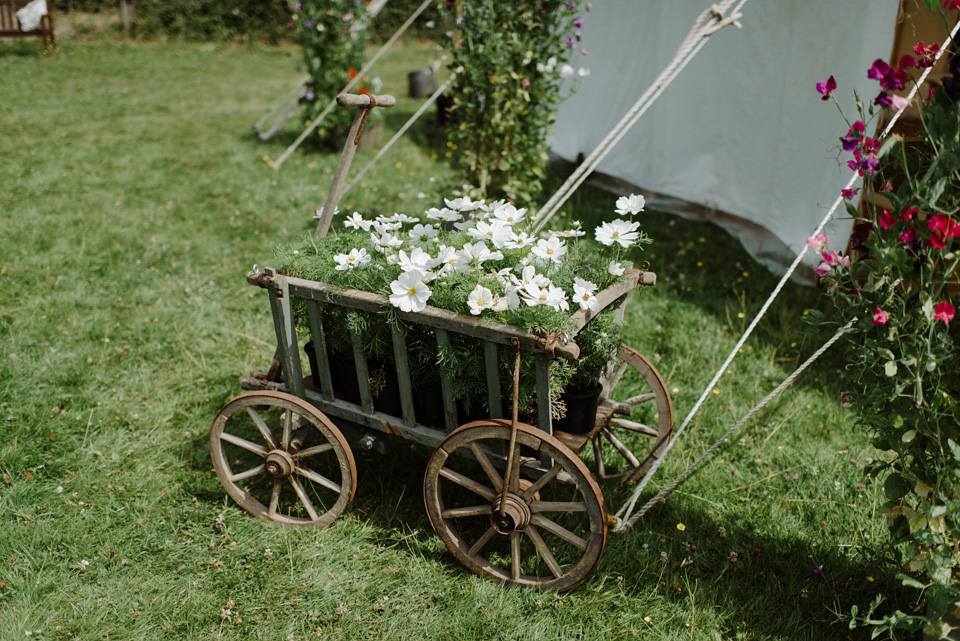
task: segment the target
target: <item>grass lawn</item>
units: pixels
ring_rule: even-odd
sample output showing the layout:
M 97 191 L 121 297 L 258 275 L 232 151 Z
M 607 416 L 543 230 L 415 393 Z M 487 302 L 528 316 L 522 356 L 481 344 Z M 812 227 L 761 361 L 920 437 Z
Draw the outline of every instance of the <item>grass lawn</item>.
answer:
M 296 49 L 205 44 L 129 42 L 107 35 L 62 39 L 57 55 L 43 58 L 38 43 L 0 43 L 0 335 L 0 638 L 5 639 L 401 639 L 839 639 L 867 637 L 864 629 L 847 630 L 850 607 L 865 608 L 879 590 L 911 604 L 876 551 L 885 542 L 881 487 L 862 472 L 866 460 L 876 455 L 838 401 L 846 381 L 835 355 L 826 357 L 720 450 L 703 468 L 626 534 L 610 535 L 604 557 L 586 582 L 565 595 L 504 588 L 465 572 L 433 535 L 422 506 L 422 473 L 429 453 L 400 440 L 387 454 L 358 454 L 359 486 L 355 501 L 332 526 L 319 532 L 281 529 L 248 516 L 230 501 L 212 471 L 207 444 L 209 426 L 221 406 L 240 392 L 237 377 L 268 366 L 275 342 L 267 299 L 243 279 L 252 264 L 271 265 L 273 247 L 311 229 L 313 208 L 323 203 L 339 154 L 299 150 L 276 173 L 262 159 L 279 156 L 299 130 L 292 124 L 266 144 L 250 128 L 301 77 Z M 630 299 L 624 339 L 658 363 L 681 421 L 776 281 L 719 228 L 650 211 L 642 219 L 655 244 L 635 260 L 649 260 L 659 284 Z M 821 304 L 816 291 L 789 286 L 665 463 L 647 496 L 684 468 L 821 343 L 800 321 L 804 308 Z M 413 213 L 438 204 L 454 181 L 441 133 L 424 119 L 341 203 L 347 211 Z M 400 103 L 385 115 L 389 135 L 420 105 L 406 97 L 406 72 L 426 65 L 429 47 L 410 41 L 390 52 L 376 71 Z M 565 208 L 571 218 L 594 219 L 612 212 L 615 196 L 586 185 Z M 630 490 L 606 491 L 607 506 L 615 512 Z M 365 149 L 353 164 L 357 170 L 374 152 Z

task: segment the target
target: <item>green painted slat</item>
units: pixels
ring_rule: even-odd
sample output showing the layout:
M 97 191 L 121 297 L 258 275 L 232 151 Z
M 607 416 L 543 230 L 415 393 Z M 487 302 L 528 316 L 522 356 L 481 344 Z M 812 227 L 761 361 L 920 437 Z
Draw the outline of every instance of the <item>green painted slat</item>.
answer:
M 391 328 L 395 361 L 399 387 L 402 416 L 405 425 L 410 426 L 416 424 L 413 400 L 413 393 L 410 378 L 410 373 L 404 331 L 394 323 Z
M 315 374 L 320 378 L 320 386 L 323 397 L 330 401 L 333 397 L 333 390 L 325 339 L 320 316 L 318 303 L 313 300 L 307 300 L 306 305 L 318 370 Z
M 484 341 L 484 355 L 486 379 L 488 398 L 491 418 L 504 418 L 501 400 L 498 355 L 498 349 L 497 344 L 489 341 Z
M 538 417 L 538 428 L 549 434 L 552 434 L 551 406 L 550 393 L 550 377 L 549 373 L 550 359 L 546 354 L 536 354 L 535 360 L 537 391 Z M 553 464 L 552 458 L 542 453 L 541 463 L 546 469 L 550 469 Z
M 363 352 L 363 347 L 362 338 L 351 329 L 350 334 L 353 348 L 359 391 L 361 399 L 361 407 L 365 413 L 371 413 L 373 410 L 372 397 L 369 385 L 369 374 L 367 362 Z
M 439 371 L 443 404 L 445 425 L 448 431 L 454 430 L 458 425 L 456 407 L 454 399 L 453 386 L 452 379 L 444 367 L 441 366 Z M 438 354 L 443 351 L 448 350 L 450 342 L 448 331 L 441 329 L 437 329 L 436 334 L 438 349 Z
M 279 356 L 283 365 L 284 380 L 294 395 L 302 398 L 304 393 L 300 360 L 296 334 L 296 329 L 291 306 L 289 288 L 284 284 L 270 295 L 270 303 L 276 332 Z

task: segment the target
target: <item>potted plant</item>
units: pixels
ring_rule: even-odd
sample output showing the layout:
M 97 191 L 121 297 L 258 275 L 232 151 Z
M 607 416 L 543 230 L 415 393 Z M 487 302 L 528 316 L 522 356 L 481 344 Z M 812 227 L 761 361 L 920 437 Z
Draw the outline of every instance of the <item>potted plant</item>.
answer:
M 579 226 L 534 237 L 527 232 L 528 212 L 504 201 L 489 203 L 464 197 L 445 200 L 445 207 L 427 209 L 422 219 L 400 214 L 367 219 L 359 213 L 338 214 L 329 234 L 321 239 L 311 236 L 278 250 L 278 258 L 291 275 L 340 287 L 363 290 L 387 296 L 394 309 L 417 313 L 428 305 L 545 334 L 571 331 L 571 314 L 578 309 L 599 310 L 595 293 L 621 280 L 630 265 L 624 258 L 628 249 L 651 242 L 631 217 L 643 210 L 643 197 L 631 195 L 617 200 L 617 218 L 596 227 L 591 240 Z M 455 397 L 467 416 L 485 411 L 483 354 L 471 338 L 458 337 L 438 359 L 435 339 L 426 327 L 406 327 L 412 380 L 424 391 L 438 384 L 438 365 L 451 374 Z M 616 354 L 620 329 L 613 309 L 599 312 L 577 336 L 581 357 L 575 363 L 556 358 L 551 364 L 552 409 L 557 420 L 566 413 L 561 391 L 596 386 L 599 375 Z M 353 352 L 351 333 L 362 335 L 365 355 L 391 363 L 390 323 L 401 322 L 387 310 L 383 313 L 351 311 L 331 305 L 322 308 L 328 351 L 347 361 Z M 521 368 L 519 410 L 528 415 L 536 413 L 536 376 L 532 361 Z M 510 397 L 514 355 L 508 348 L 500 353 L 502 397 Z
M 840 139 L 843 150 L 850 153 L 849 166 L 864 176 L 861 213 L 848 202 L 847 209 L 857 221 L 847 256 L 828 248 L 823 234 L 807 241 L 824 259 L 817 271 L 835 302 L 836 323 L 853 322 L 844 354 L 856 384 L 844 394 L 875 443 L 887 456 L 868 467 L 869 474 L 884 476 L 885 508 L 895 562 L 901 567 L 903 584 L 921 589 L 929 611 L 902 609 L 882 617 L 874 614 L 882 594 L 865 617 L 853 619 L 889 629 L 922 629 L 933 638 L 947 637 L 955 627 L 960 595 L 960 322 L 955 321 L 957 298 L 957 269 L 960 255 L 960 91 L 957 75 L 960 59 L 951 57 L 950 74 L 929 92 L 920 92 L 912 108 L 918 110 L 921 125 L 914 141 L 894 135 L 878 140 L 867 135 L 871 118 L 888 118 L 908 103 L 900 93 L 911 85 L 911 74 L 932 64 L 938 46 L 919 43 L 914 52 L 892 65 L 878 59 L 867 72 L 880 83 L 880 94 L 866 106 L 858 100 L 862 112 Z M 816 87 L 829 100 L 836 85 L 832 77 Z M 831 323 L 813 309 L 808 315 L 814 322 Z

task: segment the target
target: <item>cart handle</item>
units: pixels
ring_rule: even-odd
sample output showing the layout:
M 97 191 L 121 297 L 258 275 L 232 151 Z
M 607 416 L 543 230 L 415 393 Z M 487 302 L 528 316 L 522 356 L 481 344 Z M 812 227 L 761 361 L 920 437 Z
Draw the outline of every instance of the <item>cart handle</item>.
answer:
M 317 228 L 315 233 L 318 238 L 324 237 L 329 229 L 345 184 L 348 171 L 358 146 L 367 118 L 374 107 L 392 107 L 397 103 L 393 95 L 353 94 L 342 93 L 338 95 L 336 101 L 340 106 L 351 107 L 358 107 L 345 143 L 338 166 L 325 203 L 320 212 Z

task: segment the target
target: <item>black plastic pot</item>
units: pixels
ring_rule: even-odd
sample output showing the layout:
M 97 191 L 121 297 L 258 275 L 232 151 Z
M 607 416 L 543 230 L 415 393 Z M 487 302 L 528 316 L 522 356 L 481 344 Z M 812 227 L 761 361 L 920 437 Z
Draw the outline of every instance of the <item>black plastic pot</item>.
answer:
M 602 390 L 602 386 L 598 385 L 594 388 L 566 390 L 559 396 L 566 406 L 566 413 L 564 417 L 553 422 L 554 430 L 575 434 L 583 434 L 591 431 L 595 424 L 599 400 Z
M 408 73 L 409 96 L 414 98 L 430 96 L 436 91 L 436 85 L 434 77 L 430 71 L 424 70 L 419 70 Z

